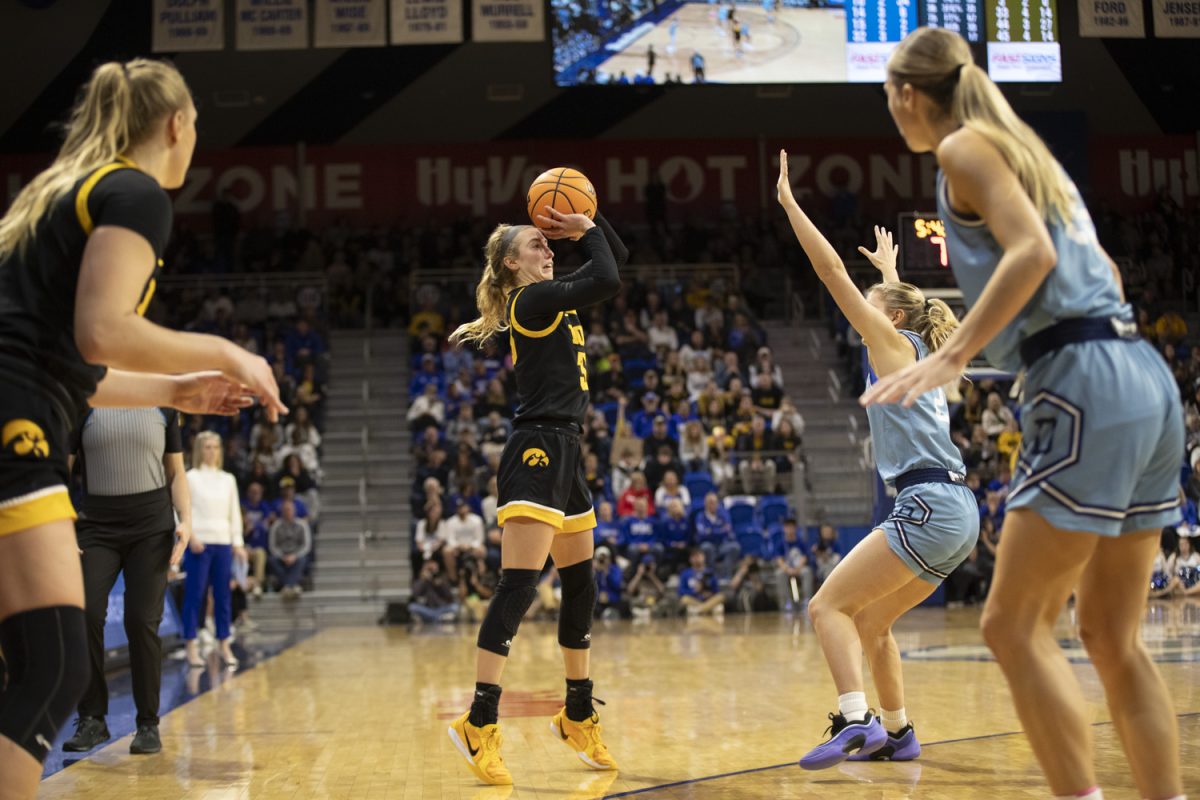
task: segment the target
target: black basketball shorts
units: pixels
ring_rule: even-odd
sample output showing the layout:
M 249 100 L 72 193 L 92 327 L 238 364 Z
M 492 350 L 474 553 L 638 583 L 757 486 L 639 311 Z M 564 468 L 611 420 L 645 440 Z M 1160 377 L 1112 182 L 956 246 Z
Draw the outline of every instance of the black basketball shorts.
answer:
M 76 515 L 68 493 L 67 447 L 69 435 L 66 421 L 54 402 L 44 393 L 7 382 L 5 374 L 0 373 L 0 382 L 9 383 L 0 394 L 0 537 L 59 520 L 74 520 Z
M 498 521 L 502 527 L 508 519 L 528 518 L 549 524 L 562 533 L 574 533 L 593 529 L 596 523 L 590 491 L 586 483 L 580 437 L 572 432 L 539 425 L 518 428 L 509 439 L 502 454 L 498 476 Z

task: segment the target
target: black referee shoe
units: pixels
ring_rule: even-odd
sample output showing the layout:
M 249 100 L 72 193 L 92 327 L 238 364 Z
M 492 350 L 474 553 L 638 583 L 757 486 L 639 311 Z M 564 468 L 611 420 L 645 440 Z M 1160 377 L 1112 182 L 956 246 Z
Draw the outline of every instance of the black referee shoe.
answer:
M 151 754 L 160 752 L 162 747 L 157 724 L 141 724 L 130 746 L 130 754 Z
M 110 735 L 104 718 L 96 717 L 81 716 L 76 721 L 76 733 L 64 743 L 63 748 L 65 752 L 84 752 L 89 751 L 109 739 Z

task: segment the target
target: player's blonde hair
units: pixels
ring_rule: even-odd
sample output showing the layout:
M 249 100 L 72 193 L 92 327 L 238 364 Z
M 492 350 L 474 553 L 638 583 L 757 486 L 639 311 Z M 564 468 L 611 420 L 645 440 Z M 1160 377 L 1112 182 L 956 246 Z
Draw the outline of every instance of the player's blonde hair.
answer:
M 894 51 L 888 62 L 888 79 L 897 89 L 908 83 L 929 97 L 943 113 L 983 136 L 998 149 L 1045 221 L 1069 219 L 1073 202 L 1069 181 L 1045 143 L 1015 112 L 999 89 L 982 69 L 975 64 L 967 42 L 954 32 L 939 28 L 921 27 L 909 34 Z
M 483 274 L 476 290 L 476 300 L 480 315 L 476 320 L 461 325 L 448 337 L 451 344 L 458 345 L 469 343 L 479 346 L 496 334 L 507 329 L 506 310 L 508 295 L 516 284 L 516 272 L 504 265 L 504 260 L 515 254 L 518 234 L 532 226 L 522 225 L 516 226 L 501 224 L 494 229 L 484 248 L 485 262 Z
M 69 192 L 77 181 L 94 170 L 113 161 L 147 139 L 164 116 L 187 108 L 191 93 L 176 67 L 162 61 L 135 59 L 127 62 L 108 62 L 95 68 L 71 114 L 64 141 L 53 163 L 21 190 L 0 222 L 0 257 L 24 248 L 34 234 L 41 219 L 54 202 Z
M 876 284 L 868 293 L 878 293 L 889 310 L 902 310 L 906 315 L 901 327 L 919 334 L 932 353 L 941 348 L 959 325 L 959 321 L 948 305 L 940 299 L 926 298 L 918 287 L 902 281 Z
M 204 445 L 210 441 L 215 441 L 217 445 L 217 461 L 215 468 L 219 470 L 223 468 L 223 449 L 221 436 L 217 433 L 212 431 L 202 431 L 196 435 L 193 443 L 192 452 L 192 469 L 198 469 L 204 466 L 203 451 Z

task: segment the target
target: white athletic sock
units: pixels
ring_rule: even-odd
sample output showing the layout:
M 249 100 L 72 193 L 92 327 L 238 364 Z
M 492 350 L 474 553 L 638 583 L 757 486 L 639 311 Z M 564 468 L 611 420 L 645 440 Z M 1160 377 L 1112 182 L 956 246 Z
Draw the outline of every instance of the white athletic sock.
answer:
M 893 734 L 903 729 L 908 723 L 906 711 L 903 707 L 896 711 L 882 710 L 881 721 L 887 731 Z
M 1096 786 L 1088 790 L 1083 793 L 1063 796 L 1056 796 L 1056 800 L 1103 800 L 1103 795 L 1100 787 Z
M 1178 795 L 1171 798 L 1166 798 L 1166 800 L 1187 800 L 1187 796 L 1185 795 Z
M 839 708 L 839 713 L 845 717 L 850 723 L 863 722 L 866 718 L 868 709 L 865 692 L 850 692 L 839 696 L 838 700 Z

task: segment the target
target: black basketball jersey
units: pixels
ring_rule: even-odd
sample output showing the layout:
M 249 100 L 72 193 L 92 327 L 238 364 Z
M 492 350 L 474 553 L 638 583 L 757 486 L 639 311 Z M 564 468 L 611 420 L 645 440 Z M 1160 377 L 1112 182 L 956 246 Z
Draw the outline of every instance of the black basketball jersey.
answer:
M 508 305 L 509 340 L 518 389 L 519 401 L 515 421 L 536 420 L 569 422 L 581 425 L 590 399 L 587 358 L 584 346 L 585 336 L 576 310 L 558 311 L 548 326 L 540 330 L 530 329 L 521 324 L 515 310 L 521 296 L 529 287 L 522 287 L 511 293 Z
M 608 223 L 598 216 L 597 225 L 580 239 L 590 254 L 590 260 L 577 270 L 563 277 L 519 287 L 509 295 L 506 318 L 517 386 L 518 402 L 515 422 L 543 422 L 582 425 L 590 400 L 585 335 L 577 310 L 611 298 L 621 290 L 617 263 L 623 263 L 629 254 Z
M 50 206 L 22 251 L 18 248 L 0 260 L 0 371 L 14 372 L 51 389 L 73 418 L 66 423 L 73 425 L 85 409 L 86 403 L 105 373 L 105 366 L 86 363 L 75 342 L 74 319 L 77 284 L 85 246 L 92 231 L 99 226 L 121 226 L 142 235 L 152 246 L 157 263 L 137 303 L 136 312 L 143 315 L 153 295 L 171 227 L 172 209 L 169 197 L 155 179 L 136 168 L 132 162 L 121 160 L 98 168 L 79 180 L 73 189 Z

